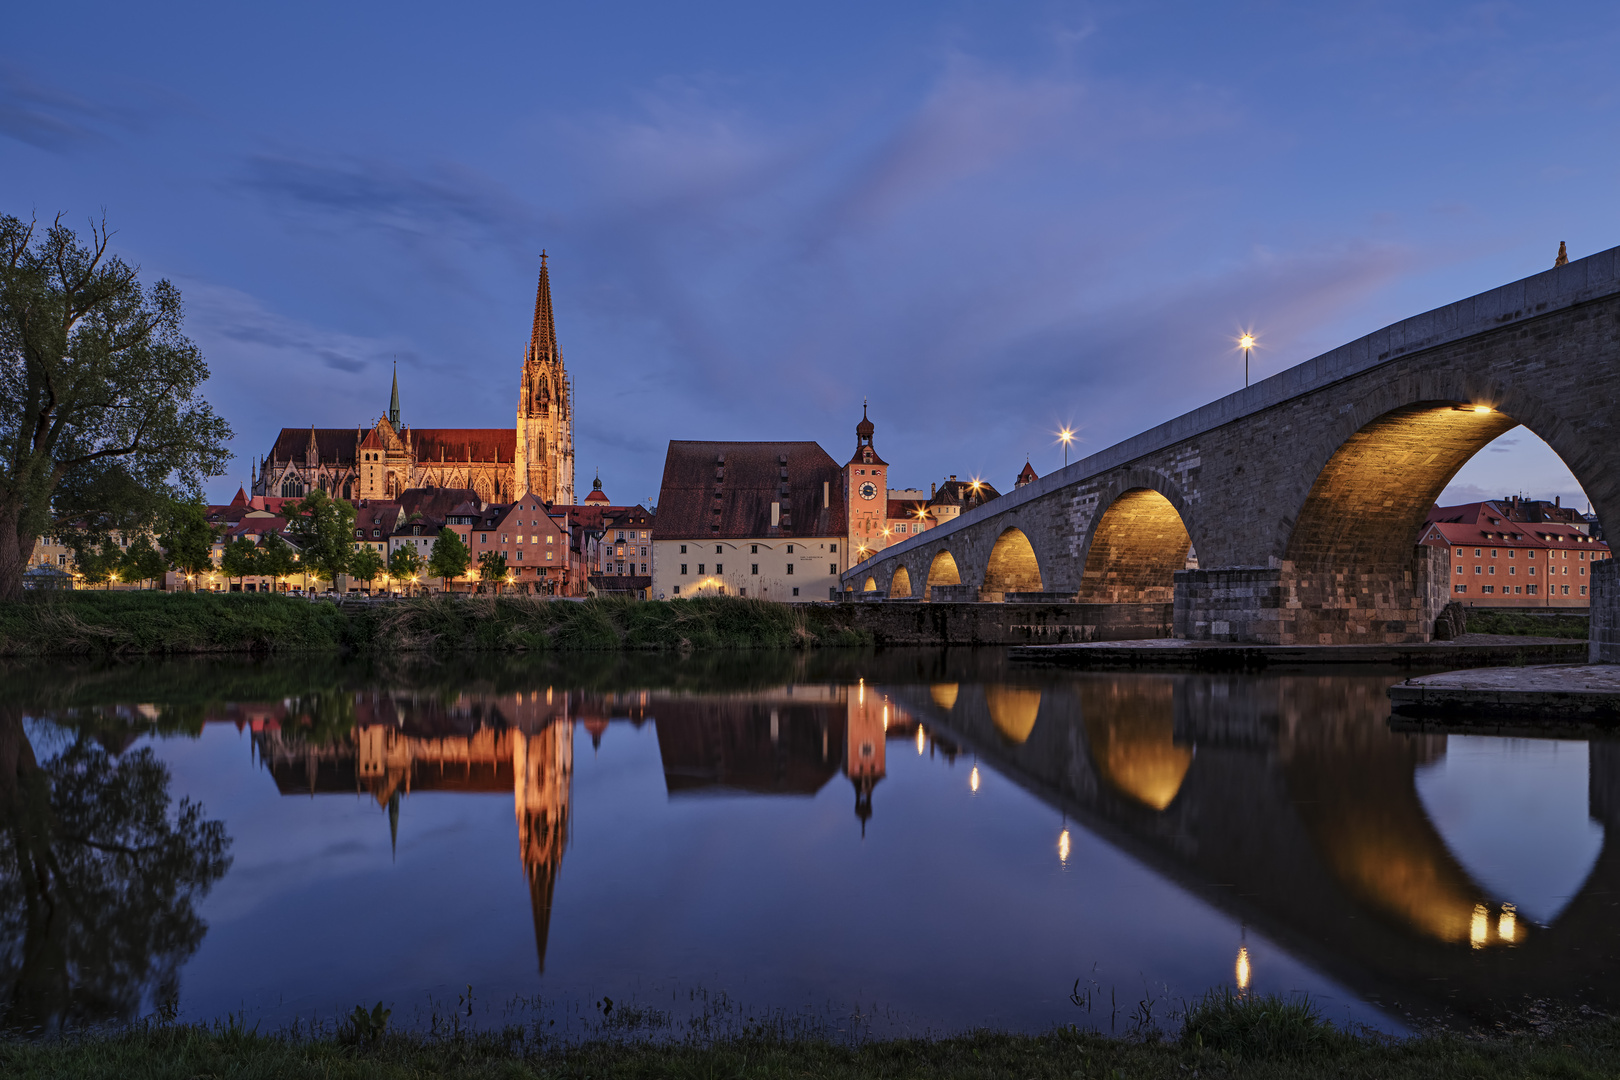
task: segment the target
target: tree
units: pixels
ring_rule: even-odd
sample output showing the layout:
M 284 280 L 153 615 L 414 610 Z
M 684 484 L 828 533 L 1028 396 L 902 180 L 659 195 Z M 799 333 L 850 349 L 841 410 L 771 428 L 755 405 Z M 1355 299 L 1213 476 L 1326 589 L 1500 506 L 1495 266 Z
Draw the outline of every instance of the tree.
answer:
M 154 581 L 162 578 L 168 564 L 161 552 L 154 548 L 149 537 L 143 533 L 130 543 L 123 553 L 120 568 L 120 576 L 126 581 L 141 582 Z
M 167 555 L 169 567 L 193 580 L 213 569 L 212 549 L 219 530 L 207 521 L 206 509 L 199 499 L 174 500 L 165 508 L 158 543 Z
M 75 549 L 74 561 L 82 580 L 88 585 L 105 584 L 110 588 L 110 583 L 121 565 L 123 553 L 109 536 L 97 548 L 86 543 Z
M 40 236 L 34 222 L 0 214 L 0 601 L 20 597 L 24 567 L 38 536 L 72 523 L 96 539 L 116 530 L 132 531 L 155 521 L 167 498 L 200 494 L 201 480 L 225 473 L 231 431 L 198 392 L 210 373 L 200 352 L 183 333 L 181 294 L 166 280 L 143 289 L 136 268 L 107 253 L 111 233 L 104 222 L 91 227 L 88 247 L 59 218 Z
M 479 556 L 480 577 L 482 581 L 494 583 L 497 596 L 499 593 L 500 583 L 505 580 L 507 573 L 507 563 L 503 553 L 496 551 L 486 551 Z
M 263 575 L 272 577 L 278 587 L 282 578 L 296 571 L 298 564 L 297 553 L 279 533 L 271 532 L 263 538 L 258 555 L 258 572 Z
M 331 580 L 335 589 L 338 575 L 346 573 L 353 553 L 355 509 L 350 503 L 332 498 L 323 490 L 316 488 L 305 498 L 287 506 L 288 521 L 287 532 L 301 554 L 301 563 L 305 569 L 322 579 Z
M 410 544 L 401 544 L 390 553 L 387 564 L 390 576 L 397 580 L 409 581 L 417 575 L 421 568 L 421 560 L 414 546 Z
M 56 756 L 38 761 L 19 705 L 0 705 L 0 1028 L 32 1034 L 136 1019 L 148 998 L 172 1004 L 178 995 L 180 967 L 195 953 L 207 929 L 197 909 L 230 866 L 229 839 L 221 822 L 208 820 L 199 804 L 171 799 L 169 772 L 150 747 L 133 748 L 115 756 L 82 728 Z
M 221 557 L 220 569 L 227 579 L 234 578 L 243 579 L 247 576 L 259 573 L 259 551 L 255 544 L 245 537 L 239 537 L 224 547 Z
M 448 593 L 448 578 L 462 576 L 467 570 L 471 559 L 470 551 L 457 532 L 449 528 L 442 528 L 432 548 L 428 562 L 429 575 L 441 577 L 443 590 Z
M 381 556 L 369 545 L 358 550 L 351 556 L 349 570 L 353 577 L 366 583 L 368 592 L 374 580 L 384 569 L 384 563 Z

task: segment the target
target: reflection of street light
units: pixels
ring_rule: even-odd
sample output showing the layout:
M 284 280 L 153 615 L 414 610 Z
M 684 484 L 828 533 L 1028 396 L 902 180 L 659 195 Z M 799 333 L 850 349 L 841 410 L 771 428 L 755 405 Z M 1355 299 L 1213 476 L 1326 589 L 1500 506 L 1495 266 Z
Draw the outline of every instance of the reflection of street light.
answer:
M 974 794 L 978 792 L 980 785 L 980 776 L 978 768 L 975 764 L 971 770 L 969 779 L 970 789 Z
M 1065 829 L 1060 834 L 1058 841 L 1058 853 L 1060 858 L 1060 862 L 1066 864 L 1071 848 L 1071 842 L 1069 830 Z
M 1238 340 L 1238 346 L 1243 350 L 1245 359 L 1245 387 L 1249 387 L 1250 369 L 1250 355 L 1256 341 L 1253 333 L 1245 332 Z
M 1239 994 L 1245 994 L 1248 990 L 1251 982 L 1252 972 L 1250 959 L 1246 946 L 1241 946 L 1235 962 L 1235 978 Z
M 1066 426 L 1057 433 L 1059 441 L 1063 444 L 1065 456 L 1065 468 L 1069 463 L 1069 449 L 1074 437 L 1074 431 Z

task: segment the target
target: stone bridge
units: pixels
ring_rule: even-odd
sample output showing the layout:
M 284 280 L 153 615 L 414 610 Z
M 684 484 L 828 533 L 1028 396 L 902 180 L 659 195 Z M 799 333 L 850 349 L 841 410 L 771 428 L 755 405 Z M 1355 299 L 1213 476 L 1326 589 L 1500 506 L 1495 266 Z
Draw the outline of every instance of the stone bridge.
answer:
M 893 598 L 995 601 L 1047 598 L 1092 603 L 1174 604 L 1174 636 L 1192 639 L 1284 644 L 1406 643 L 1429 640 L 1439 610 L 1451 596 L 1450 550 L 1416 545 L 1428 511 L 1460 466 L 1492 440 L 1521 424 L 1552 446 L 1581 483 L 1602 523 L 1620 525 L 1620 247 L 1387 327 L 1108 448 L 879 553 L 841 575 L 846 594 L 877 592 Z

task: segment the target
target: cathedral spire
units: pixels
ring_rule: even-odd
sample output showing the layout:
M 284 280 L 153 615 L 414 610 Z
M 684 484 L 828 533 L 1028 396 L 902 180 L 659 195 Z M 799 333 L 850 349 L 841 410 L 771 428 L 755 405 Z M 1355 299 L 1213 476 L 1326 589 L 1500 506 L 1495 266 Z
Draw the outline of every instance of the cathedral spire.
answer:
M 541 254 L 542 263 L 538 282 L 533 326 L 528 354 L 528 360 L 557 360 L 558 354 L 546 254 L 544 249 Z
M 397 377 L 397 359 L 394 364 L 393 380 L 389 411 L 389 422 L 397 431 L 400 424 L 400 404 Z

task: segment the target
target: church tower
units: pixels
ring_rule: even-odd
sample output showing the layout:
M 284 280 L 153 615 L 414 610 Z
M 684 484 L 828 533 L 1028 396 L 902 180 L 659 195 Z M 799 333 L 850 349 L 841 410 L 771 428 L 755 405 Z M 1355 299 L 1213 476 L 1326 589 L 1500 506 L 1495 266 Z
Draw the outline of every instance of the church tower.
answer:
M 887 539 L 884 535 L 888 514 L 887 463 L 878 456 L 873 445 L 874 426 L 866 414 L 866 407 L 863 401 L 863 417 L 856 427 L 857 445 L 853 456 L 843 470 L 847 499 L 850 556 L 849 561 L 852 565 L 887 546 Z
M 574 501 L 574 455 L 572 433 L 571 387 L 556 340 L 546 254 L 542 252 L 533 326 L 523 368 L 519 406 L 517 411 L 514 483 L 516 499 L 531 492 L 549 504 L 572 505 Z

